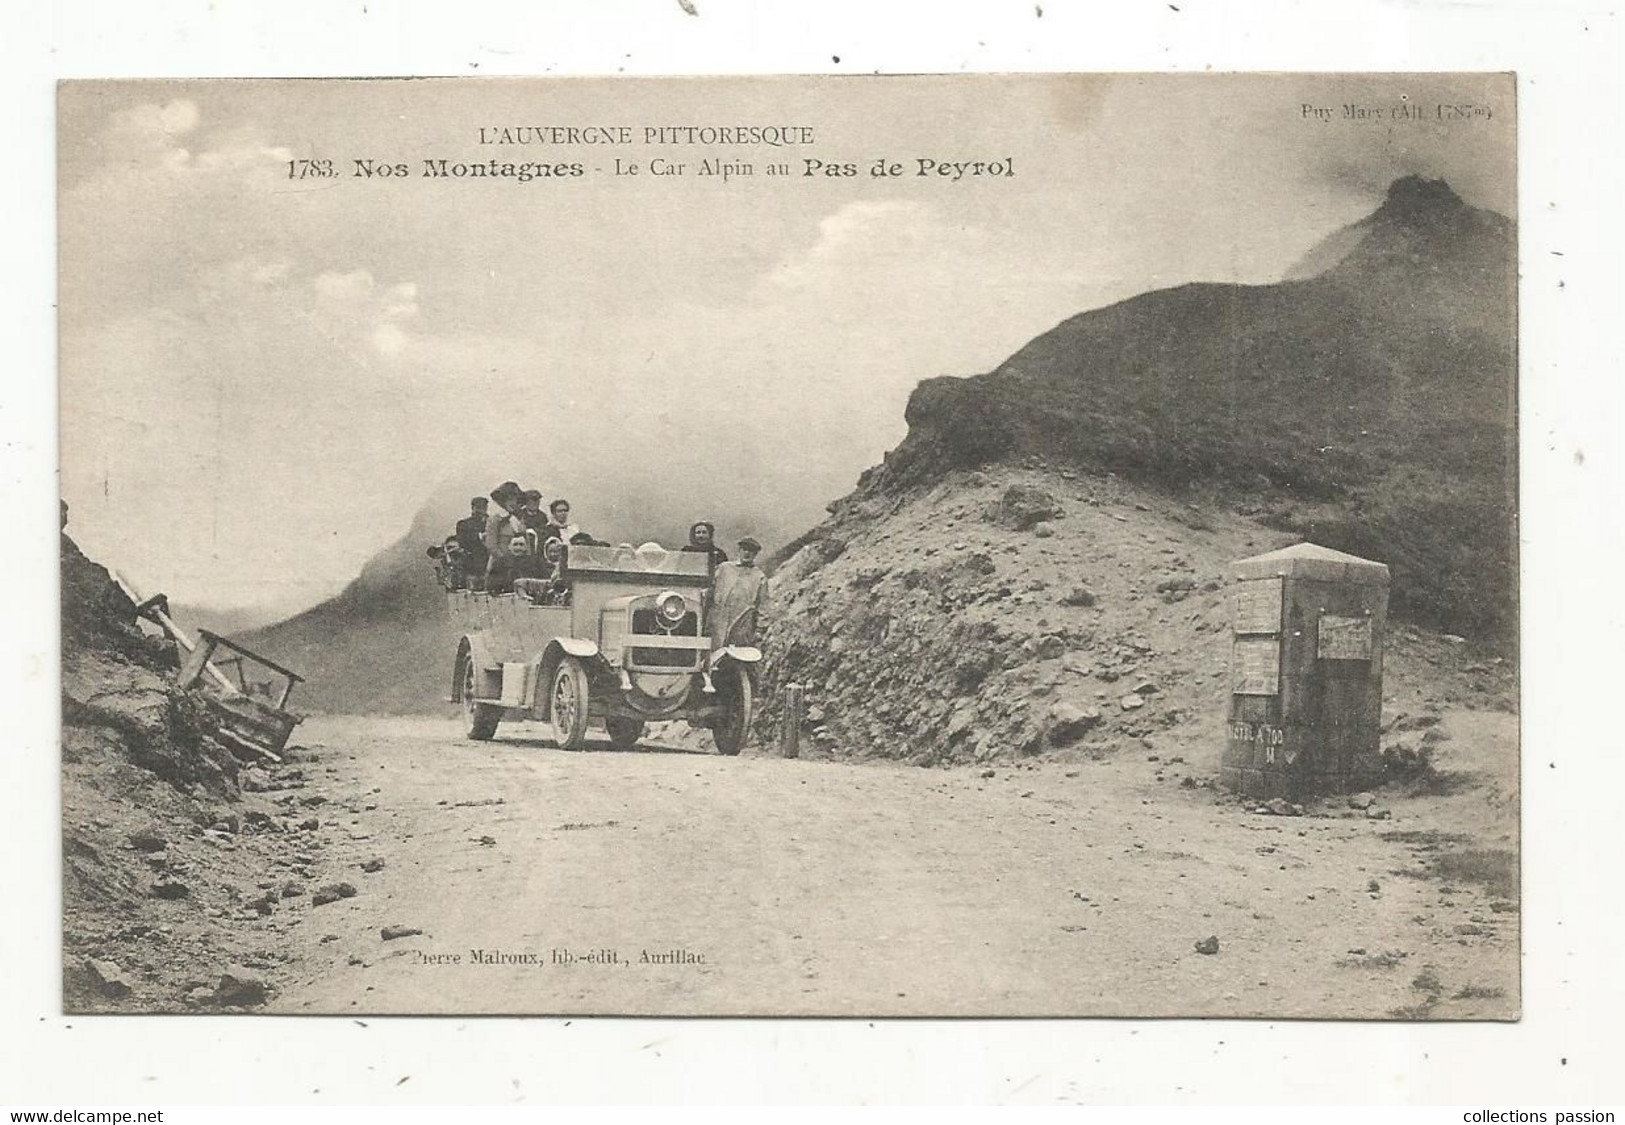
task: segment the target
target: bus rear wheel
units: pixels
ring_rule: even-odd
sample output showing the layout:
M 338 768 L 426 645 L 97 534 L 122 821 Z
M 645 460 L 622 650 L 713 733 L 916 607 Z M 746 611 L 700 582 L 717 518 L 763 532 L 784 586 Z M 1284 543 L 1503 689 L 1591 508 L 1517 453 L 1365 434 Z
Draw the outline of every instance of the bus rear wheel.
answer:
M 503 715 L 504 710 L 501 706 L 479 702 L 475 699 L 475 668 L 472 656 L 465 656 L 463 663 L 462 701 L 464 708 L 466 738 L 476 741 L 488 741 L 494 737 Z

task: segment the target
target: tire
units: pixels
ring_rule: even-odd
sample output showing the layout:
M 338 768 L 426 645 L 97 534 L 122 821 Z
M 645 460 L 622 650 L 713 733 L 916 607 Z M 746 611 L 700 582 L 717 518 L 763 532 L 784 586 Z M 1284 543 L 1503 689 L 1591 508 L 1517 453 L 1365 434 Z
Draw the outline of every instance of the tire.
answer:
M 494 738 L 505 709 L 500 706 L 477 702 L 475 698 L 475 669 L 472 655 L 463 658 L 463 675 L 462 698 L 465 716 L 465 733 L 468 740 L 487 741 Z
M 726 756 L 737 756 L 748 740 L 753 711 L 752 686 L 748 675 L 743 668 L 735 664 L 728 668 L 718 689 L 722 711 L 713 721 L 712 727 L 715 743 L 720 753 Z
M 585 745 L 589 714 L 589 687 L 586 669 L 577 658 L 565 655 L 555 671 L 551 688 L 550 709 L 555 738 L 560 748 L 570 750 L 580 749 Z
M 624 750 L 633 747 L 643 736 L 646 726 L 643 720 L 621 717 L 611 717 L 606 720 L 606 725 L 611 742 L 615 748 Z

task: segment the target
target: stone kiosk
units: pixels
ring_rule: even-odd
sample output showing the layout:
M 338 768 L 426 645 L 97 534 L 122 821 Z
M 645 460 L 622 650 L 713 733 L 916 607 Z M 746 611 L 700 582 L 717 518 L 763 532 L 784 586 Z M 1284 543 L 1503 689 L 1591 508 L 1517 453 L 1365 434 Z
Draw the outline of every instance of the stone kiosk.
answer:
M 1295 798 L 1311 794 L 1355 791 L 1376 783 L 1384 770 L 1379 747 L 1382 698 L 1382 652 L 1390 576 L 1386 565 L 1305 543 L 1234 562 L 1230 721 L 1219 775 L 1224 786 L 1250 796 Z

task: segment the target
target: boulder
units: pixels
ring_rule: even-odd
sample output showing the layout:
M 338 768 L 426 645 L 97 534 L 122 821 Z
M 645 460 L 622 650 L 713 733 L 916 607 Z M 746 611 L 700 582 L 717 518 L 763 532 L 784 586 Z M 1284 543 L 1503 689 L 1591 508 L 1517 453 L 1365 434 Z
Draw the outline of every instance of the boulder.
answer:
M 262 1005 L 267 1001 L 270 989 L 263 978 L 243 966 L 232 965 L 220 976 L 212 998 L 214 1003 L 222 1006 L 247 1007 Z
M 1180 575 L 1165 580 L 1157 584 L 1156 591 L 1160 593 L 1186 591 L 1194 590 L 1197 585 L 1195 578 L 1188 575 Z
M 1011 485 L 1001 498 L 986 509 L 985 516 L 990 522 L 1019 531 L 1030 531 L 1040 523 L 1056 519 L 1064 515 L 1064 510 L 1053 495 L 1041 489 L 1023 485 Z
M 1081 585 L 1075 585 L 1059 599 L 1062 605 L 1074 607 L 1088 607 L 1096 605 L 1098 600 L 1097 595 L 1085 586 Z
M 1063 655 L 1066 650 L 1066 643 L 1062 637 L 1054 634 L 1048 634 L 1039 638 L 1034 642 L 1032 651 L 1035 658 L 1039 660 L 1055 659 Z
M 324 884 L 312 894 L 312 903 L 316 906 L 325 905 L 343 898 L 355 897 L 357 890 L 353 885 L 346 882 Z
M 1061 662 L 1062 668 L 1068 672 L 1083 676 L 1093 675 L 1093 668 L 1090 662 L 1084 654 L 1075 652 L 1064 655 Z
M 1063 746 L 1074 742 L 1084 734 L 1102 721 L 1102 715 L 1098 709 L 1067 702 L 1054 704 L 1050 711 L 1047 738 L 1052 745 Z
M 167 840 L 157 832 L 148 830 L 140 830 L 129 834 L 127 838 L 131 846 L 140 851 L 151 853 L 164 851 L 167 847 Z
M 1145 706 L 1145 701 L 1144 697 L 1138 694 L 1131 694 L 1123 696 L 1119 700 L 1119 705 L 1122 710 L 1126 712 L 1140 709 Z
M 1369 792 L 1361 792 L 1351 795 L 1347 800 L 1348 807 L 1358 810 L 1364 810 L 1370 808 L 1376 801 L 1375 795 Z
M 420 935 L 424 932 L 419 928 L 395 924 L 383 927 L 380 932 L 381 940 L 389 941 Z
M 109 998 L 121 998 L 130 994 L 131 986 L 120 966 L 116 962 L 91 958 L 85 961 L 85 970 L 98 991 Z

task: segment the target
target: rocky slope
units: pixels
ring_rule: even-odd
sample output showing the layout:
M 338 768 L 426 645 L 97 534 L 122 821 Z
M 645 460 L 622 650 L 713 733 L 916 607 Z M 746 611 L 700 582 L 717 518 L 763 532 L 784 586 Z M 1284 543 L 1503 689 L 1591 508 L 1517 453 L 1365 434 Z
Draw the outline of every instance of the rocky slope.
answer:
M 1151 293 L 1071 318 L 1029 343 L 993 372 L 969 379 L 939 378 L 921 384 L 908 406 L 909 437 L 861 483 L 857 496 L 907 491 L 948 471 L 1033 456 L 1111 471 L 1168 489 L 1203 484 L 1258 498 L 1260 520 L 1335 548 L 1387 561 L 1395 572 L 1394 611 L 1403 617 L 1460 633 L 1512 640 L 1516 621 L 1515 237 L 1507 219 L 1468 207 L 1443 183 L 1412 178 L 1397 181 L 1373 216 L 1326 239 L 1294 272 L 1322 269 L 1316 276 L 1263 286 L 1193 284 Z
M 876 494 L 848 499 L 822 531 L 793 550 L 774 575 L 759 737 L 769 743 L 776 737 L 781 688 L 790 681 L 806 688 L 808 756 L 898 757 L 923 765 L 1004 760 L 1039 755 L 1062 759 L 1099 758 L 1133 746 L 1181 761 L 1198 777 L 1216 775 L 1228 704 L 1229 610 L 1225 602 L 1228 562 L 1294 542 L 1298 536 L 1259 526 L 1256 502 L 1224 500 L 1202 490 L 1171 491 L 1036 461 L 951 472 L 933 484 L 896 495 Z M 1492 648 L 1396 622 L 1388 640 L 1386 706 L 1392 717 L 1448 707 L 1510 711 L 1514 692 L 1512 665 Z M 1425 755 L 1417 734 L 1395 730 L 1385 741 L 1399 769 Z
M 317 899 L 327 868 L 327 799 L 306 794 L 309 750 L 289 746 L 280 764 L 240 761 L 215 737 L 216 723 L 197 694 L 175 688 L 176 649 L 135 623 L 132 605 L 111 584 L 108 573 L 62 536 L 63 645 L 62 684 L 63 990 L 66 1011 L 249 1010 L 268 1002 L 290 957 L 277 934 L 296 910 Z

